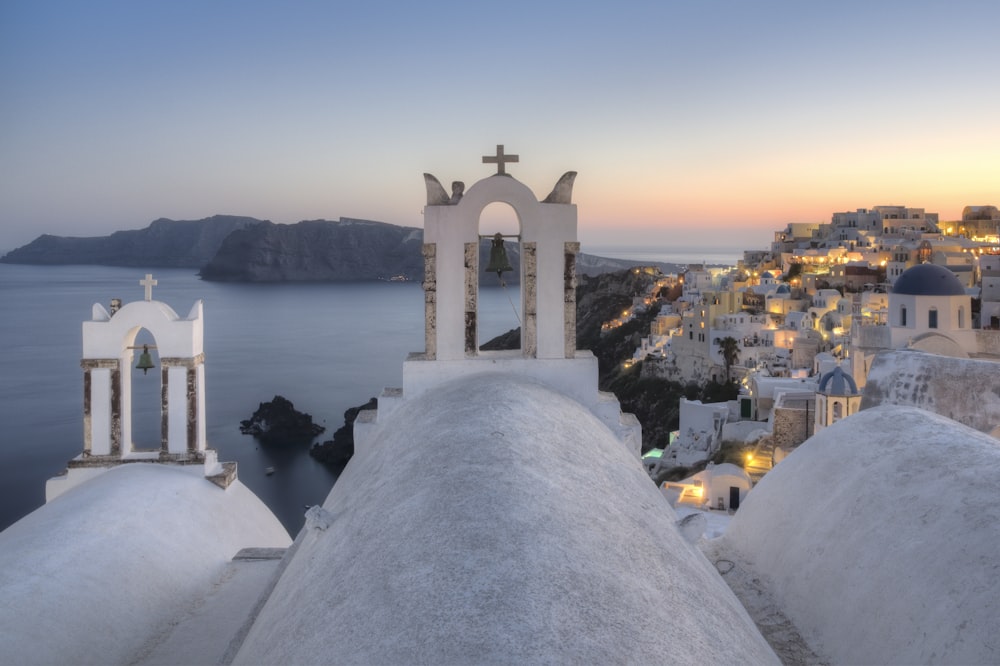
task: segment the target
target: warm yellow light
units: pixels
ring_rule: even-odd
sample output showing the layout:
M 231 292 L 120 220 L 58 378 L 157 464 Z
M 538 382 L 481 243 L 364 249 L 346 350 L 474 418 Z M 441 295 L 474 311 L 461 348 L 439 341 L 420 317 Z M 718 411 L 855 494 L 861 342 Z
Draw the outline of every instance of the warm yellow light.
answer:
M 748 463 L 753 461 L 754 457 L 752 453 L 747 453 L 746 455 L 746 459 Z

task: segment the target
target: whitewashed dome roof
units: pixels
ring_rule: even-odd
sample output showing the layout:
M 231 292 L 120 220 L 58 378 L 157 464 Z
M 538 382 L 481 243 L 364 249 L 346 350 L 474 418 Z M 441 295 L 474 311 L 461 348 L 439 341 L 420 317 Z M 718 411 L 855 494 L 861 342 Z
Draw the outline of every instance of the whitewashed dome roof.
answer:
M 57 497 L 0 533 L 0 585 L 4 602 L 0 606 L 0 664 L 133 663 L 148 638 L 161 634 L 195 599 L 200 597 L 238 551 L 246 547 L 286 547 L 291 543 L 287 532 L 262 502 L 238 480 L 224 490 L 201 476 L 201 465 L 186 468 L 151 463 L 131 463 L 115 467 Z
M 769 591 L 778 605 L 804 636 L 812 636 L 828 663 L 929 663 L 994 664 L 1000 662 L 996 625 L 1000 604 L 996 528 L 1000 521 L 996 479 L 1000 474 L 1000 447 L 994 438 L 939 415 L 916 408 L 887 405 L 864 410 L 821 430 L 765 475 L 741 505 L 718 544 L 717 552 L 769 583 Z
M 399 406 L 375 431 L 371 447 L 357 452 L 325 502 L 330 524 L 307 529 L 298 539 L 298 549 L 242 645 L 234 663 L 423 663 L 427 664 L 550 663 L 777 663 L 774 655 L 714 567 L 675 527 L 676 516 L 636 458 L 588 409 L 541 384 L 504 374 L 484 374 L 456 380 Z

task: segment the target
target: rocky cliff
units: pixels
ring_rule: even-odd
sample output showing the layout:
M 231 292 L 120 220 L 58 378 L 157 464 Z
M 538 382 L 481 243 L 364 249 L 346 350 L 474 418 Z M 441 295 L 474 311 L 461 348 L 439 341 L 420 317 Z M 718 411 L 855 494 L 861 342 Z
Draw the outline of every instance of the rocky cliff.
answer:
M 304 221 L 291 226 L 264 222 L 232 233 L 224 242 L 213 259 L 202 268 L 201 275 L 205 280 L 251 282 L 313 281 L 355 281 L 385 279 L 401 275 L 408 279 L 423 279 L 422 229 L 398 226 L 380 222 L 342 218 L 337 222 L 322 220 Z
M 205 280 L 250 282 L 323 281 L 351 281 L 387 279 L 397 276 L 418 281 L 423 280 L 423 229 L 341 217 L 337 222 L 323 220 L 305 221 L 290 225 L 263 223 L 235 232 L 227 238 L 212 261 L 202 268 L 201 275 Z M 605 258 L 581 253 L 578 258 L 578 274 L 595 275 L 636 266 L 641 262 Z M 504 281 L 510 284 L 518 283 L 520 257 L 516 242 L 507 242 L 506 247 L 512 271 L 503 274 Z M 489 263 L 490 239 L 483 239 L 480 245 L 480 266 L 485 267 Z M 668 271 L 677 267 L 661 263 L 656 265 Z M 484 275 L 486 281 L 497 279 Z
M 0 261 L 7 263 L 59 265 L 64 264 L 90 264 L 116 266 L 200 268 L 202 279 L 218 281 L 248 282 L 363 281 L 399 277 L 419 281 L 423 279 L 423 229 L 344 217 L 337 221 L 316 220 L 287 225 L 246 217 L 218 216 L 193 221 L 157 220 L 144 229 L 115 232 L 109 236 L 84 238 L 43 235 L 30 243 L 7 254 Z M 594 276 L 647 263 L 657 266 L 664 272 L 677 271 L 677 265 L 614 259 L 579 253 L 577 263 L 579 276 Z M 517 244 L 509 240 L 505 246 L 513 270 L 502 275 L 508 284 L 518 283 L 520 259 Z M 483 239 L 480 245 L 480 265 L 485 268 L 489 263 L 490 239 Z M 483 275 L 483 281 L 497 280 L 495 276 Z
M 262 222 L 254 218 L 219 215 L 199 220 L 181 221 L 160 218 L 143 229 L 119 231 L 104 237 L 64 237 L 45 234 L 28 244 L 8 253 L 0 259 L 2 263 L 55 265 L 76 264 L 89 264 L 131 267 L 143 267 L 200 268 L 214 256 L 226 237 L 234 231 Z

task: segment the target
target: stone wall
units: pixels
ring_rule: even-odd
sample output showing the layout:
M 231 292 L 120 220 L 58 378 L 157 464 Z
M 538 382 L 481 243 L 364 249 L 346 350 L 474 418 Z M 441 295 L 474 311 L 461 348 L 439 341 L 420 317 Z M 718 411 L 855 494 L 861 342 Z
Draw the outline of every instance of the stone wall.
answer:
M 1000 331 L 992 330 L 984 330 L 978 329 L 975 331 L 976 341 L 976 348 L 978 353 L 993 356 L 1000 358 Z
M 855 347 L 859 347 L 871 349 L 881 349 L 888 348 L 891 343 L 891 331 L 889 327 L 878 325 L 864 325 L 856 328 L 856 335 L 852 342 Z
M 799 445 L 813 434 L 813 428 L 814 410 L 803 406 L 779 407 L 775 409 L 772 416 L 773 428 L 772 438 L 774 445 L 786 450 Z

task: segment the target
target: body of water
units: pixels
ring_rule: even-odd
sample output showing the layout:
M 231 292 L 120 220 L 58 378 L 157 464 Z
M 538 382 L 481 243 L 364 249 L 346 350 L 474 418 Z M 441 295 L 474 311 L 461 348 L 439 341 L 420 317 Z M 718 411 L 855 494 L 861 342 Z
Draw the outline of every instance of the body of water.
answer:
M 711 265 L 718 265 L 735 266 L 743 257 L 743 248 L 719 246 L 692 247 L 624 246 L 594 246 L 583 248 L 586 253 L 598 256 L 635 261 L 647 261 L 682 264 L 697 263 L 705 263 Z
M 199 298 L 205 301 L 205 354 L 208 444 L 219 451 L 220 460 L 237 461 L 239 476 L 274 512 L 294 536 L 302 524 L 305 506 L 322 503 L 336 479 L 334 473 L 308 456 L 307 449 L 266 447 L 239 432 L 239 421 L 249 418 L 260 403 L 281 394 L 328 429 L 316 441 L 328 440 L 343 423 L 343 411 L 378 395 L 385 386 L 402 386 L 402 364 L 408 353 L 424 349 L 423 294 L 419 283 L 283 284 L 260 285 L 202 282 L 193 270 L 155 269 L 153 299 L 167 303 L 183 318 Z M 143 299 L 142 270 L 94 266 L 29 266 L 0 264 L 0 530 L 44 503 L 45 481 L 64 469 L 67 461 L 82 452 L 82 321 L 89 320 L 94 302 L 107 306 L 114 297 L 127 302 Z M 133 372 L 135 443 L 144 448 L 159 448 L 159 371 L 146 374 Z M 484 286 L 480 293 L 480 341 L 484 341 L 519 325 L 511 300 L 520 310 L 518 287 Z M 264 474 L 267 467 L 275 467 L 274 475 Z

